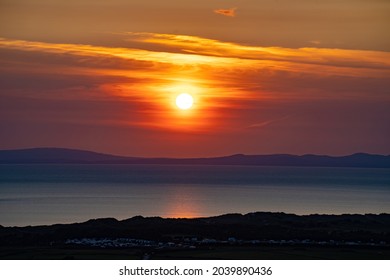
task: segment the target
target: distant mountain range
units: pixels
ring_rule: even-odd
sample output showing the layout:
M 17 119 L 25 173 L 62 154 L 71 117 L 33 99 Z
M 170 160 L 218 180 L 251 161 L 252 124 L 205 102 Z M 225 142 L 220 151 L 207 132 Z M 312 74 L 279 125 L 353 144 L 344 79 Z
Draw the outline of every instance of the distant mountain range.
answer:
M 345 156 L 305 155 L 300 156 L 296 155 L 283 154 L 263 155 L 249 155 L 239 154 L 221 157 L 199 158 L 152 158 L 130 157 L 118 156 L 93 152 L 89 151 L 59 148 L 34 148 L 30 149 L 10 150 L 0 150 L 0 164 L 177 164 L 181 165 L 185 164 L 204 165 L 240 165 L 263 166 L 302 166 L 325 167 L 358 167 L 381 168 L 390 168 L 390 156 L 378 155 L 359 153 Z

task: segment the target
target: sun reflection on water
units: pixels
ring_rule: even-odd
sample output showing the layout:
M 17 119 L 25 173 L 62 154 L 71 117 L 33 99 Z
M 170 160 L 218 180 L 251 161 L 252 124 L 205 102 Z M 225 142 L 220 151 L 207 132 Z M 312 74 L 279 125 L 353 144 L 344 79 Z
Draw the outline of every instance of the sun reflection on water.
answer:
M 164 213 L 163 216 L 173 218 L 191 218 L 200 217 L 202 212 L 202 207 L 201 203 L 202 199 L 200 195 L 191 188 L 186 186 L 184 187 L 178 187 L 173 190 L 169 196 L 169 201 L 165 205 Z

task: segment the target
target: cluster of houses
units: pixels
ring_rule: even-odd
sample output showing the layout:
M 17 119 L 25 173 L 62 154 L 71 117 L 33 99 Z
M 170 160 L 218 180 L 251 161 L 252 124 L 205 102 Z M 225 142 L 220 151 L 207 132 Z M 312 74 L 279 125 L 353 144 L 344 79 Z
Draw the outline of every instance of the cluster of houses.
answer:
M 70 239 L 66 240 L 65 244 L 72 245 L 89 246 L 94 247 L 107 248 L 111 248 L 115 247 L 119 248 L 124 247 L 122 248 L 135 247 L 154 247 L 158 245 L 158 243 L 153 241 L 139 239 L 119 238 L 112 239 L 108 238 L 98 238 L 100 239 L 92 238 L 83 238 L 81 239 Z
M 384 242 L 363 242 L 359 241 L 355 242 L 347 241 L 336 241 L 332 240 L 326 241 L 316 241 L 307 239 L 305 240 L 239 240 L 233 237 L 229 238 L 226 240 L 220 240 L 205 238 L 201 239 L 196 237 L 180 236 L 172 236 L 170 242 L 160 242 L 148 240 L 127 238 L 94 238 L 68 239 L 65 244 L 70 245 L 74 245 L 105 248 L 124 248 L 139 247 L 160 249 L 169 248 L 183 248 L 194 249 L 198 246 L 207 245 L 224 245 L 222 244 L 229 245 L 303 245 L 326 246 L 385 246 L 389 248 L 390 244 Z

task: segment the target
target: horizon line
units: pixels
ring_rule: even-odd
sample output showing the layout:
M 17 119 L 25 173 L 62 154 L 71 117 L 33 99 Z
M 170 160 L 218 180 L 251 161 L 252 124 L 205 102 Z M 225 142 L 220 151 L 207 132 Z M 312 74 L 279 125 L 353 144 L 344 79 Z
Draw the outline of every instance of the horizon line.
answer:
M 334 155 L 319 153 L 318 154 L 314 153 L 295 154 L 293 153 L 275 153 L 255 154 L 235 153 L 219 155 L 201 156 L 178 157 L 164 156 L 143 156 L 121 155 L 107 152 L 103 152 L 92 150 L 87 149 L 63 147 L 49 146 L 43 146 L 39 147 L 28 147 L 20 148 L 0 149 L 0 152 L 7 151 L 9 152 L 14 151 L 42 150 L 64 150 L 84 152 L 88 152 L 107 156 L 111 156 L 127 158 L 152 159 L 201 159 L 220 158 L 238 156 L 294 156 L 300 157 L 307 156 L 319 156 L 335 158 L 348 157 L 348 156 L 359 155 L 384 156 L 388 157 L 390 154 L 383 154 L 364 152 L 362 151 L 351 153 L 339 155 Z

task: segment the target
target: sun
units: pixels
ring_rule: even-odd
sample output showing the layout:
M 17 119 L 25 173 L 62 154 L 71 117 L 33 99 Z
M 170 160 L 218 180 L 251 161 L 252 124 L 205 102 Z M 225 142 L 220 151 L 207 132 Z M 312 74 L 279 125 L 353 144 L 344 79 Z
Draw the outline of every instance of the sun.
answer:
M 186 93 L 182 93 L 176 97 L 176 104 L 178 108 L 182 110 L 186 110 L 190 109 L 193 105 L 194 101 L 192 96 L 190 94 Z

